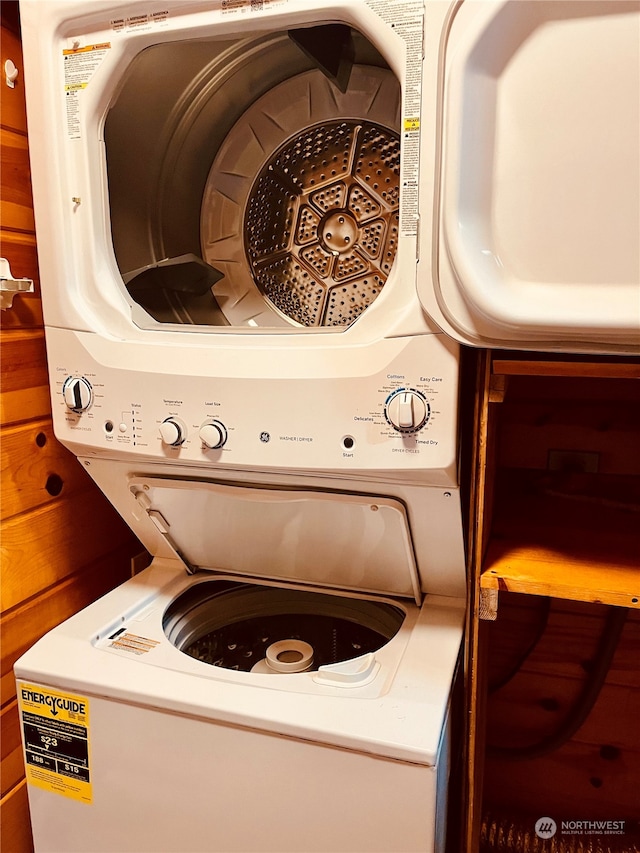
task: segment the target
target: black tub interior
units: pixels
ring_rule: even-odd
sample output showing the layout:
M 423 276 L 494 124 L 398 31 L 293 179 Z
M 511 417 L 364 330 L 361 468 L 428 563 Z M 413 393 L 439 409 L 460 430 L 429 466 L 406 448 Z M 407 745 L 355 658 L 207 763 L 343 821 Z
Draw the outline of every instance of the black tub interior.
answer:
M 314 670 L 320 666 L 346 661 L 377 650 L 387 643 L 399 630 L 404 619 L 403 610 L 387 603 L 315 592 L 225 581 L 206 581 L 192 587 L 172 602 L 165 613 L 163 625 L 166 636 L 182 652 L 208 664 L 234 670 L 247 671 L 264 658 L 269 645 L 284 640 L 300 640 L 310 644 L 314 653 Z

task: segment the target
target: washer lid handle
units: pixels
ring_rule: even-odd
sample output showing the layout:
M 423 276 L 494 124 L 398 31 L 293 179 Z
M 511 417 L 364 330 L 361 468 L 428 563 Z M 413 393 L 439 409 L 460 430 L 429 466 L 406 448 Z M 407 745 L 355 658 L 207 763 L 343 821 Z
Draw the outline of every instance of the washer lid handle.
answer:
M 148 494 L 141 489 L 139 490 L 132 486 L 130 491 L 139 505 L 147 515 L 163 538 L 173 554 L 184 566 L 187 574 L 194 574 L 198 570 L 181 551 L 169 533 L 170 524 L 160 511 L 153 509 L 152 502 Z

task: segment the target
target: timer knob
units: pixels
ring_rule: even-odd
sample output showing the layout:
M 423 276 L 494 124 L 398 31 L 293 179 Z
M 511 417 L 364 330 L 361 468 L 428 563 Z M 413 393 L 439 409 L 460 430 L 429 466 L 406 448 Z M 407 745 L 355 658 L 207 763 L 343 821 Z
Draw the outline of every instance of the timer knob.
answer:
M 394 428 L 401 432 L 414 432 L 420 429 L 426 422 L 429 416 L 429 406 L 421 393 L 411 389 L 400 389 L 388 398 L 385 407 L 386 418 Z
M 209 449 L 219 449 L 225 445 L 227 438 L 227 431 L 223 423 L 217 420 L 211 420 L 203 423 L 199 431 L 199 435 L 205 447 Z
M 82 412 L 89 408 L 93 399 L 93 392 L 90 383 L 83 377 L 69 377 L 64 381 L 62 392 L 65 404 L 71 410 L 75 412 Z
M 186 427 L 182 421 L 172 416 L 165 419 L 160 425 L 159 429 L 162 443 L 168 446 L 177 447 L 184 443 L 187 435 Z

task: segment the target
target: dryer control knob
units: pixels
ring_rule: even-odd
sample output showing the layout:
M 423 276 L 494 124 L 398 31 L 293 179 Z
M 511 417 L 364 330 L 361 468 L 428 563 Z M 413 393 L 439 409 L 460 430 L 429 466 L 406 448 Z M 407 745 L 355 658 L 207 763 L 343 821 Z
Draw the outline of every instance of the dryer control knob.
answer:
M 68 377 L 64 382 L 62 391 L 64 400 L 67 407 L 74 412 L 82 412 L 89 408 L 93 399 L 93 393 L 92 388 L 88 380 L 83 377 Z
M 399 432 L 413 433 L 422 428 L 427 421 L 430 413 L 429 404 L 421 393 L 412 389 L 400 389 L 389 396 L 385 404 L 385 414 L 388 421 Z
M 225 445 L 227 438 L 227 431 L 223 423 L 217 420 L 211 420 L 202 424 L 199 431 L 199 435 L 206 449 L 219 449 Z
M 164 445 L 175 447 L 182 445 L 187 437 L 187 432 L 185 424 L 178 418 L 172 416 L 167 418 L 161 423 L 159 428 L 161 440 Z

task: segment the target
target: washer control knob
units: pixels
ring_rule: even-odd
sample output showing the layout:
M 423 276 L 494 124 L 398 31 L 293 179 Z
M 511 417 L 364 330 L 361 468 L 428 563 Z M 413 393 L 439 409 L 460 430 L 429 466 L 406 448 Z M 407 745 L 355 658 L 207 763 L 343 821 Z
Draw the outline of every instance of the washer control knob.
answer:
M 185 424 L 178 417 L 170 416 L 161 423 L 159 429 L 162 442 L 165 446 L 177 447 L 183 444 L 187 436 L 187 432 Z
M 412 433 L 422 428 L 427 421 L 430 413 L 429 405 L 421 393 L 412 389 L 401 389 L 388 396 L 385 406 L 385 413 L 388 421 L 397 431 Z
M 205 448 L 210 449 L 218 449 L 224 446 L 227 440 L 227 431 L 223 423 L 215 419 L 206 421 L 200 426 L 199 435 Z
M 89 408 L 93 399 L 93 393 L 92 388 L 88 380 L 83 377 L 69 377 L 64 381 L 62 392 L 65 404 L 71 410 L 75 412 L 82 412 Z

